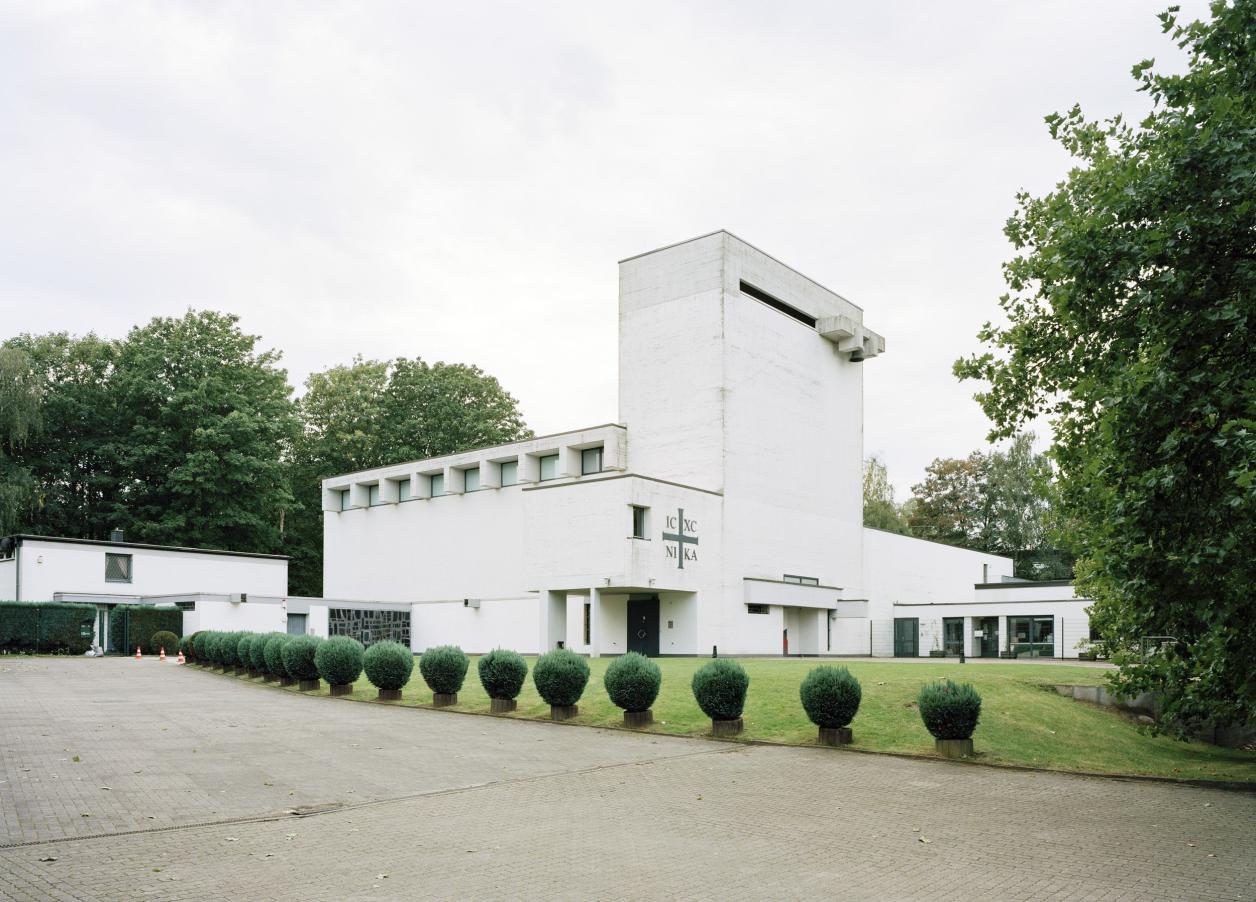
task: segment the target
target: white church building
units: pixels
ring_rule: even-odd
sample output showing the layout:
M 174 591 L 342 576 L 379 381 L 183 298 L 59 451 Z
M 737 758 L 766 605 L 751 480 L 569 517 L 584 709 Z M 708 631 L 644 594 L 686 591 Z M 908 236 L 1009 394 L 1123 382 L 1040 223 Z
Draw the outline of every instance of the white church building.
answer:
M 595 655 L 634 651 L 666 655 L 821 655 L 1036 654 L 1074 657 L 1076 639 L 1089 633 L 1084 601 L 1073 597 L 1071 586 L 1012 583 L 1012 560 L 867 529 L 862 525 L 863 383 L 865 370 L 885 349 L 885 339 L 865 324 L 862 308 L 723 230 L 620 261 L 618 422 L 333 477 L 323 482 L 325 595 L 411 609 L 410 640 L 415 651 L 450 642 L 476 653 L 500 646 L 531 653 L 563 646 Z

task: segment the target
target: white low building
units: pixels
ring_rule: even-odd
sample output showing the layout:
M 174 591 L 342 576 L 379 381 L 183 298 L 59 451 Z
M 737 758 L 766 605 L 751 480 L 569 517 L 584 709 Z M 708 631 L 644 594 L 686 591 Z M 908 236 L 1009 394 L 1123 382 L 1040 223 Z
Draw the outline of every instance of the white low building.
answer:
M 0 542 L 0 599 L 22 601 L 46 601 L 90 603 L 98 608 L 93 644 L 107 649 L 110 645 L 108 612 L 119 604 L 172 604 L 191 612 L 197 597 L 221 597 L 225 602 L 246 600 L 250 596 L 282 596 L 287 593 L 288 559 L 282 556 L 126 542 L 117 530 L 110 541 L 106 541 L 23 534 L 6 537 Z
M 475 652 L 503 646 L 530 653 L 563 645 L 595 655 L 635 651 L 664 655 L 725 654 L 930 654 L 935 629 L 939 648 L 998 655 L 1013 638 L 1028 652 L 1075 656 L 1064 634 L 1088 632 L 1083 602 L 1062 587 L 1049 587 L 1054 599 L 1031 597 L 1012 577 L 1012 560 L 867 529 L 862 526 L 863 367 L 886 349 L 884 339 L 865 325 L 862 309 L 723 230 L 620 262 L 618 422 L 422 461 L 405 462 L 324 480 L 324 591 L 331 596 L 411 611 L 411 643 L 416 651 L 449 642 Z M 1045 638 L 1043 618 L 1067 618 Z

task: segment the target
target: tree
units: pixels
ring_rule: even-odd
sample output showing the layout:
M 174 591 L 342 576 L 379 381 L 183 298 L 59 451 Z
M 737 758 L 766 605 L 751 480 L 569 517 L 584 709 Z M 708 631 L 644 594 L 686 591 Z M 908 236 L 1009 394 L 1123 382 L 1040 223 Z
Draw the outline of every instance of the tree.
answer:
M 385 362 L 356 359 L 350 366 L 338 366 L 310 376 L 298 407 L 304 427 L 293 448 L 290 476 L 298 506 L 291 520 L 285 548 L 291 557 L 290 586 L 294 594 L 320 595 L 322 590 L 322 524 L 321 481 L 328 477 L 374 467 L 454 453 L 459 451 L 530 437 L 515 400 L 494 377 L 473 366 L 404 359 Z
M 900 534 L 909 534 L 909 529 L 901 508 L 894 502 L 894 489 L 889 480 L 886 465 L 875 455 L 865 458 L 863 474 L 863 525 Z
M 961 547 L 984 550 L 988 540 L 989 509 L 984 488 L 989 461 L 981 452 L 975 451 L 966 458 L 937 458 L 926 469 L 926 479 L 912 488 L 915 503 L 908 523 L 912 535 Z
M 40 426 L 43 385 L 28 355 L 16 348 L 0 347 L 0 535 L 15 531 L 34 496 L 35 482 L 28 468 L 14 458 L 28 439 Z
M 101 539 L 108 535 L 111 524 L 107 508 L 113 498 L 118 472 L 111 455 L 121 423 L 114 406 L 109 384 L 118 344 L 92 335 L 74 337 L 62 332 L 43 335 L 22 334 L 6 341 L 3 347 L 28 357 L 33 375 L 39 380 L 41 429 L 33 430 L 19 448 L 13 449 L 14 459 L 30 474 L 34 489 L 20 515 L 20 529 L 35 533 Z
M 1140 124 L 1088 121 L 1079 108 L 1047 118 L 1050 133 L 1079 161 L 1055 190 L 1037 199 L 1023 193 L 1005 231 L 1017 252 L 1004 269 L 1009 291 L 1000 301 L 1009 324 L 983 327 L 979 336 L 991 349 L 956 363 L 957 376 L 989 382 L 978 398 L 994 425 L 993 436 L 1007 436 L 1042 413 L 1052 415 L 1061 504 L 1079 533 L 1078 591 L 1095 599 L 1091 618 L 1119 649 L 1115 689 L 1127 694 L 1150 689 L 1165 696 L 1163 721 L 1182 731 L 1199 719 L 1256 721 L 1256 632 L 1251 627 L 1256 538 L 1256 347 L 1252 331 L 1256 307 L 1256 2 L 1213 3 L 1211 20 L 1179 25 L 1173 10 L 1161 16 L 1165 29 L 1190 57 L 1182 75 L 1158 75 L 1151 60 L 1137 64 L 1132 73 L 1154 108 Z M 1136 647 L 1147 636 L 1175 636 L 1147 655 Z
M 242 333 L 235 315 L 190 311 L 180 318 L 159 318 L 131 331 L 118 350 L 109 388 L 121 427 L 107 452 L 118 468 L 117 489 L 107 508 L 111 521 L 127 529 L 134 538 L 156 543 L 265 552 L 281 550 L 281 519 L 294 506 L 283 458 L 299 429 L 285 371 L 277 366 L 280 354 L 272 350 L 257 351 L 258 337 Z

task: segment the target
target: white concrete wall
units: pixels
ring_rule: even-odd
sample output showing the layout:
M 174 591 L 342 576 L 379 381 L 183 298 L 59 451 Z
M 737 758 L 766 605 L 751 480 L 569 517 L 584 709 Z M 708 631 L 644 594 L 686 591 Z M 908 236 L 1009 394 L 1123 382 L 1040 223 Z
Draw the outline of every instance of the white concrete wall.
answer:
M 870 603 L 869 616 L 875 620 L 893 619 L 894 605 L 972 601 L 974 595 L 974 586 L 984 580 L 996 581 L 1002 576 L 1012 576 L 1013 561 L 1009 558 L 959 548 L 864 527 L 863 540 L 865 590 Z
M 234 556 L 106 544 L 74 544 L 23 538 L 21 550 L 21 592 L 23 600 L 50 600 L 55 593 L 139 596 L 198 593 L 222 594 L 237 593 L 282 596 L 287 593 L 287 559 Z M 132 580 L 127 583 L 105 581 L 106 553 L 128 554 L 132 556 Z
M 329 638 L 329 615 L 330 605 L 319 605 L 311 604 L 307 613 L 306 628 L 306 634 L 324 638 Z
M 500 647 L 526 654 L 538 653 L 538 597 L 532 596 L 508 600 L 483 601 L 478 609 L 466 607 L 460 602 L 412 604 L 411 631 L 411 648 L 420 653 L 431 647 L 448 644 L 458 645 L 469 654 L 481 654 Z
M 286 632 L 286 612 L 280 604 L 228 603 L 230 602 L 197 601 L 196 611 L 184 611 L 183 625 L 184 635 L 201 630 L 267 632 Z
M 16 582 L 17 568 L 16 560 L 11 559 L 0 562 L 0 600 L 16 600 L 17 596 Z

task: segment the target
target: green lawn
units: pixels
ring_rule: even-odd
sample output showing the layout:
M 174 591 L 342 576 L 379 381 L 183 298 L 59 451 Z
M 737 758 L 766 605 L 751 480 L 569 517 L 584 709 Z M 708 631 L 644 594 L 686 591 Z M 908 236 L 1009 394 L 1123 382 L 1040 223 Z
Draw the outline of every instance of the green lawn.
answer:
M 1225 780 L 1256 781 L 1256 753 L 1146 735 L 1130 720 L 1113 711 L 1081 703 L 1044 688 L 1052 684 L 1102 684 L 1106 672 L 1100 669 L 1062 664 L 980 664 L 844 661 L 863 686 L 862 706 L 852 725 L 856 749 L 914 755 L 932 755 L 933 741 L 923 726 L 913 701 L 922 682 L 945 677 L 972 683 L 983 696 L 982 719 L 973 737 L 979 761 L 1063 770 Z M 801 745 L 814 744 L 817 729 L 808 721 L 799 701 L 798 686 L 816 660 L 753 659 L 742 662 L 750 676 L 743 738 Z M 659 658 L 664 683 L 654 710 L 653 732 L 683 735 L 707 735 L 710 725 L 691 696 L 690 683 L 693 672 L 709 658 Z M 622 725 L 622 712 L 608 701 L 601 678 L 611 658 L 590 659 L 592 674 L 575 723 L 609 728 Z M 479 683 L 473 659 L 456 711 L 487 712 L 490 704 Z M 513 718 L 548 719 L 550 711 L 534 690 L 530 673 Z M 430 707 L 432 695 L 422 681 L 417 667 L 399 705 Z M 375 690 L 363 676 L 351 697 L 365 701 L 375 699 Z

